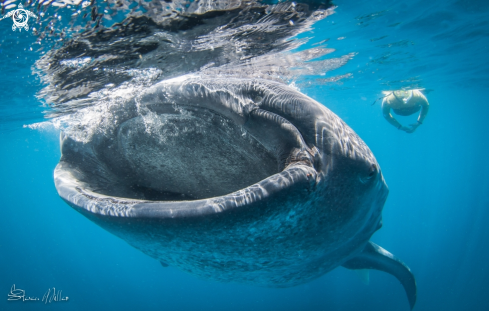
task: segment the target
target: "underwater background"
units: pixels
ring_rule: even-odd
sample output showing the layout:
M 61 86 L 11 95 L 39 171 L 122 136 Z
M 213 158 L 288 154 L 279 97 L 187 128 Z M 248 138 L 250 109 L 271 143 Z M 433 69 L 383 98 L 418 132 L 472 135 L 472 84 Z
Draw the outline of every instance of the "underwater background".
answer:
M 489 2 L 460 0 L 408 1 L 358 1 L 336 0 L 334 13 L 312 25 L 312 29 L 298 36 L 311 38 L 297 49 L 302 50 L 322 44 L 335 50 L 324 58 L 339 58 L 352 54 L 348 61 L 318 78 L 298 77 L 292 82 L 304 93 L 325 105 L 345 121 L 367 144 L 377 158 L 390 191 L 383 213 L 383 227 L 370 239 L 405 261 L 415 275 L 418 288 L 418 299 L 414 310 L 489 310 L 489 175 L 488 152 L 489 110 L 487 92 L 489 84 Z M 36 310 L 46 308 L 56 310 L 409 310 L 402 286 L 393 276 L 372 269 L 369 285 L 364 285 L 354 272 L 341 267 L 307 284 L 285 289 L 269 289 L 236 284 L 223 284 L 200 279 L 171 267 L 164 268 L 156 261 L 86 219 L 60 199 L 54 186 L 53 171 L 59 160 L 59 129 L 47 126 L 27 126 L 44 121 L 44 111 L 50 111 L 36 96 L 44 88 L 41 79 L 33 71 L 34 64 L 48 48 L 40 50 L 37 37 L 28 32 L 12 32 L 11 20 L 0 21 L 1 44 L 0 49 L 0 164 L 0 310 Z M 412 134 L 398 131 L 384 120 L 380 107 L 382 91 L 404 88 L 424 88 L 431 107 L 425 122 Z M 51 303 L 7 301 L 7 296 L 13 284 L 26 291 L 26 295 L 40 297 L 52 286 L 69 297 L 68 301 Z M 417 117 L 397 117 L 403 124 L 414 123 Z

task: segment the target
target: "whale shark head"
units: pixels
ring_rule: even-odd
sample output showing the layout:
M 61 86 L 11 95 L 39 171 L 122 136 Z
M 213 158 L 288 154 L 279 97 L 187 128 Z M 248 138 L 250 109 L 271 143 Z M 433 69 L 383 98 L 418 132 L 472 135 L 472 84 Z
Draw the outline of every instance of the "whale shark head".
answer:
M 365 250 L 371 236 L 381 225 L 381 213 L 388 191 L 379 166 L 369 148 L 342 120 L 320 103 L 283 84 L 263 80 L 243 79 L 209 79 L 187 76 L 158 83 L 118 107 L 112 107 L 110 113 L 111 129 L 94 135 L 86 142 L 80 142 L 67 135 L 61 135 L 62 157 L 55 171 L 55 183 L 60 196 L 70 205 L 90 219 L 155 259 L 202 277 L 222 281 L 240 282 L 262 286 L 283 287 L 304 283 L 348 262 L 347 268 L 365 268 L 359 257 Z
M 110 111 L 115 127 L 105 133 L 93 136 L 89 142 L 78 142 L 67 136 L 62 138 L 62 158 L 56 175 L 61 187 L 68 185 L 91 194 L 129 200 L 143 204 L 159 202 L 162 210 L 171 209 L 178 202 L 189 202 L 221 197 L 241 191 L 255 193 L 260 182 L 266 181 L 274 185 L 277 176 L 296 168 L 304 169 L 306 179 L 318 195 L 339 190 L 348 197 L 366 201 L 362 198 L 373 193 L 382 201 L 387 190 L 378 165 L 370 150 L 352 130 L 328 109 L 304 95 L 282 84 L 257 80 L 209 80 L 187 77 L 165 81 L 136 96 L 128 103 Z M 344 208 L 344 212 L 356 213 L 359 203 L 353 203 L 351 208 Z M 108 206 L 99 213 L 112 214 L 117 212 Z M 275 184 L 276 189 L 287 185 Z M 337 201 L 344 207 L 347 202 Z M 136 211 L 127 209 L 128 215 Z

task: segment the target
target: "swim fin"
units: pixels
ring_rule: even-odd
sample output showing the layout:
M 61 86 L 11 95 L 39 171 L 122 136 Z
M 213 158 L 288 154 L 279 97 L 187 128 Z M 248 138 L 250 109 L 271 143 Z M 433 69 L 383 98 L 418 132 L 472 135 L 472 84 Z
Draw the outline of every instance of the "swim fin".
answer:
M 392 254 L 381 247 L 371 242 L 369 242 L 360 254 L 344 263 L 342 266 L 349 269 L 374 269 L 386 272 L 396 277 L 400 281 L 404 288 L 408 298 L 411 309 L 412 310 L 415 304 L 417 295 L 416 282 L 414 276 L 408 267 L 401 261 Z

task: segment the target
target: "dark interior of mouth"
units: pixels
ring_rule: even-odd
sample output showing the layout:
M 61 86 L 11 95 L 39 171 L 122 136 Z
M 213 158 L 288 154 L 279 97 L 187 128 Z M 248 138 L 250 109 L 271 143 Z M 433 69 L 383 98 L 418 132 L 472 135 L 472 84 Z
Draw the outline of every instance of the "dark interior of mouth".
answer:
M 110 138 L 96 139 L 90 143 L 89 152 L 74 152 L 75 146 L 64 146 L 62 160 L 76 165 L 76 178 L 83 182 L 88 190 L 105 195 L 136 199 L 164 201 L 193 200 L 221 196 L 245 188 L 266 178 L 280 171 L 283 165 L 277 156 L 276 150 L 269 150 L 261 143 L 243 127 L 211 110 L 194 108 L 169 111 L 162 113 L 152 112 L 144 116 L 139 116 L 127 120 L 120 125 Z

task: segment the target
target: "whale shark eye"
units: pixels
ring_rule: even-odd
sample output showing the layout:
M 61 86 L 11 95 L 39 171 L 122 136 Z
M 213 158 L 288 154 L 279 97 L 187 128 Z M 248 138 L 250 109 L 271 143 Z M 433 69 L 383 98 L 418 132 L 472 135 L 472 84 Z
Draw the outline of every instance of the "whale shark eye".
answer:
M 378 168 L 376 164 L 372 164 L 365 173 L 365 175 L 362 174 L 360 178 L 360 181 L 365 184 L 366 183 L 373 179 L 374 179 L 375 175 L 376 177 L 378 173 Z
M 371 179 L 377 174 L 378 170 L 376 165 L 374 164 L 372 164 L 369 170 L 368 176 L 367 179 Z

